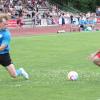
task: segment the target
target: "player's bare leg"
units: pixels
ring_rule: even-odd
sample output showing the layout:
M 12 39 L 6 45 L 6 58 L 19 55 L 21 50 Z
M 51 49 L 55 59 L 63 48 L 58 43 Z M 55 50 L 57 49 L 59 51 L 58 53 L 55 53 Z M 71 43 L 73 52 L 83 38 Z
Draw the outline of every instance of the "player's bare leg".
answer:
M 27 72 L 22 68 L 20 68 L 16 70 L 14 65 L 13 64 L 9 64 L 11 65 L 7 66 L 7 70 L 12 77 L 15 78 L 18 76 L 22 76 L 26 79 L 29 79 L 29 76 Z

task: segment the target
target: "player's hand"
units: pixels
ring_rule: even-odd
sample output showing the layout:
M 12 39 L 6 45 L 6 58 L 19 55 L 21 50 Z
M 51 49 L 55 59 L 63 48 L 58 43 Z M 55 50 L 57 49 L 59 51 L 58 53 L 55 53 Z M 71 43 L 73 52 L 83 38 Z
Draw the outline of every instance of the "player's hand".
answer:
M 91 61 L 93 61 L 95 57 L 95 53 L 93 53 L 89 55 L 88 59 Z

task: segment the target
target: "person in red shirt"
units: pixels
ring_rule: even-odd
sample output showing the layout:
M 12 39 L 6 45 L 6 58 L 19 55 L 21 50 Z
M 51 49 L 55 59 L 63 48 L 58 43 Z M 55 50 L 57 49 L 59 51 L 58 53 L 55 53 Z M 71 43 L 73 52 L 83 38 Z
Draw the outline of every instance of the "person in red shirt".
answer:
M 100 66 L 100 50 L 99 50 L 95 52 L 90 55 L 89 58 L 92 62 L 98 66 Z

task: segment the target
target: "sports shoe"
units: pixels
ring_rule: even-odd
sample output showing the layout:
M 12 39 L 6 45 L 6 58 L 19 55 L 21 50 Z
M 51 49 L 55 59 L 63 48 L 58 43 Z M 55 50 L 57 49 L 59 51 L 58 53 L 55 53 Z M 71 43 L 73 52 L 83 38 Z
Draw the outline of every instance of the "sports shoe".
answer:
M 22 68 L 20 68 L 22 75 L 25 79 L 29 79 L 29 76 L 27 72 Z

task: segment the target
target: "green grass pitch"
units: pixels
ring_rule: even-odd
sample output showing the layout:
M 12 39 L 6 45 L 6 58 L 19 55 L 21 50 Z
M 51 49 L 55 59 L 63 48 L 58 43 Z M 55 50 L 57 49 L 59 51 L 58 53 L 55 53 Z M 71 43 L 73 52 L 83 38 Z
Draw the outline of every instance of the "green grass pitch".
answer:
M 11 78 L 3 67 L 0 67 L 0 100 L 100 100 L 100 68 L 96 66 L 91 62 L 88 59 L 88 55 L 100 48 L 100 32 L 83 32 L 81 33 L 69 33 L 50 35 L 43 35 L 20 37 L 13 37 L 11 44 L 11 56 L 16 67 L 16 68 L 23 67 L 26 69 L 30 76 L 30 80 L 25 80 L 21 77 L 14 79 Z M 72 70 L 77 71 L 79 75 L 79 79 L 76 81 L 70 81 L 66 79 L 68 72 Z

